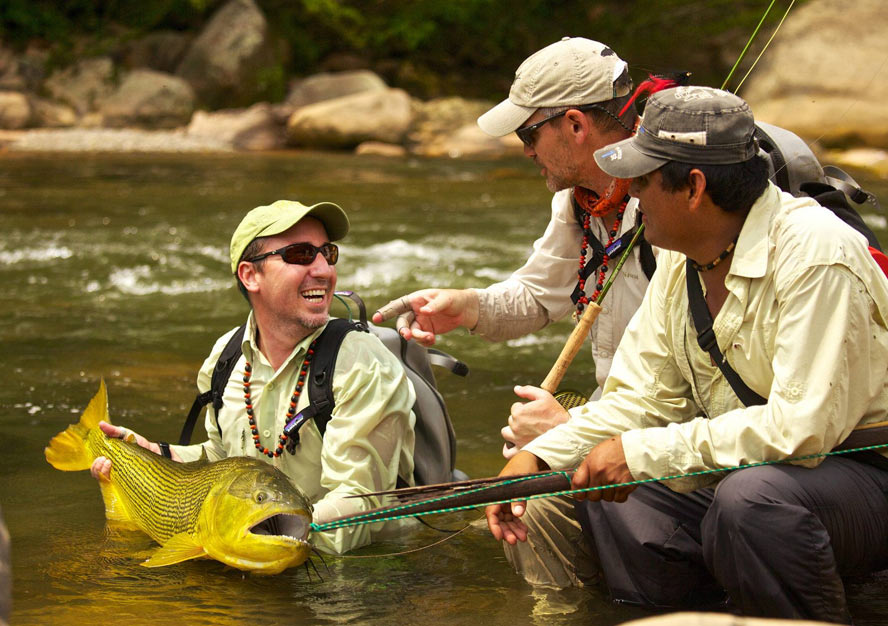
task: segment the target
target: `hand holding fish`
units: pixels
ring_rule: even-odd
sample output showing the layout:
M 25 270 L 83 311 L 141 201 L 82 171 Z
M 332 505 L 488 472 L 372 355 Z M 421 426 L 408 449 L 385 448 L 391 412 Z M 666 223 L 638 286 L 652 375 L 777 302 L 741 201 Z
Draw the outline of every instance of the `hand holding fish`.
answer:
M 397 316 L 396 327 L 400 335 L 408 340 L 413 339 L 425 346 L 434 345 L 437 334 L 443 334 L 461 326 L 471 329 L 477 325 L 479 313 L 478 295 L 470 289 L 423 289 L 401 297 L 388 303 L 374 313 L 372 321 L 378 324 Z
M 538 387 L 526 385 L 514 387 L 514 394 L 530 402 L 517 402 L 512 405 L 507 427 L 501 428 L 501 433 L 506 442 L 503 447 L 503 456 L 508 459 L 516 455 L 519 449 L 543 433 L 560 424 L 567 422 L 569 418 L 569 414 L 555 398 L 552 394 Z
M 161 453 L 159 444 L 149 441 L 144 437 L 127 428 L 113 425 L 103 421 L 99 421 L 99 427 L 106 437 L 133 441 L 141 447 L 149 450 L 157 454 Z M 110 460 L 104 456 L 100 456 L 95 459 L 90 468 L 90 472 L 93 477 L 97 479 L 109 479 L 112 464 Z M 182 462 L 176 453 L 171 451 L 173 461 Z
M 620 436 L 615 436 L 595 446 L 583 461 L 574 473 L 572 479 L 572 489 L 583 489 L 589 487 L 630 482 L 635 480 L 628 468 Z M 587 499 L 591 501 L 625 502 L 630 494 L 638 485 L 579 493 L 573 496 L 579 500 Z
M 494 504 L 486 507 L 485 512 L 490 532 L 496 540 L 502 540 L 514 546 L 519 541 L 527 541 L 527 528 L 519 518 L 523 515 L 526 509 L 526 501 L 514 501 L 510 503 Z M 536 456 L 528 452 L 520 451 L 508 462 L 498 476 L 524 475 L 548 469 L 547 465 Z

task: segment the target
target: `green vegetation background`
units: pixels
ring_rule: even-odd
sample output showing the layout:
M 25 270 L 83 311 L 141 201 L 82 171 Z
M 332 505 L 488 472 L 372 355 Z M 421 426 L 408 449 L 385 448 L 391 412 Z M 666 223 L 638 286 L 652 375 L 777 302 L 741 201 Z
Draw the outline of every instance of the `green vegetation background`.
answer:
M 268 100 L 280 100 L 285 94 L 287 76 L 303 76 L 321 71 L 365 67 L 378 72 L 391 86 L 402 87 L 416 97 L 427 98 L 449 95 L 498 100 L 506 94 L 515 68 L 528 54 L 566 35 L 591 37 L 612 45 L 621 56 L 630 60 L 637 81 L 648 72 L 692 70 L 694 83 L 720 86 L 771 1 L 765 0 L 522 0 L 257 0 L 281 46 L 280 80 L 268 87 Z M 196 33 L 225 0 L 4 0 L 0 4 L 0 37 L 5 45 L 20 49 L 36 42 L 50 49 L 50 67 L 68 64 L 78 58 L 99 54 L 119 54 L 125 43 L 156 29 Z M 790 1 L 779 0 L 766 21 L 755 45 L 762 46 Z

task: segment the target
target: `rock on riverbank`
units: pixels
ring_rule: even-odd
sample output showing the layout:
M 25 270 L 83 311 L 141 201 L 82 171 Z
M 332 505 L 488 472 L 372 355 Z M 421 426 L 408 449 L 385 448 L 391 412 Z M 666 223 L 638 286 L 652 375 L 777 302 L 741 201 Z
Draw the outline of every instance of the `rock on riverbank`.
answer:
M 368 70 L 344 71 L 290 79 L 289 93 L 277 103 L 266 99 L 268 84 L 284 84 L 282 52 L 255 0 L 228 0 L 196 35 L 160 31 L 129 42 L 113 54 L 83 59 L 48 74 L 48 52 L 33 46 L 17 54 L 0 45 L 0 131 L 0 149 L 15 150 L 159 151 L 274 150 L 291 148 L 353 150 L 361 154 L 447 156 L 521 154 L 522 147 L 516 137 L 492 138 L 480 131 L 474 120 L 493 104 L 454 97 L 421 102 Z M 788 128 L 811 142 L 815 150 L 864 145 L 882 147 L 888 144 L 888 67 L 888 40 L 881 35 L 881 1 L 811 0 L 792 13 L 740 93 L 751 102 L 758 118 Z M 887 170 L 878 154 L 870 153 L 861 165 L 882 174 Z M 216 110 L 223 104 L 243 104 L 243 108 Z

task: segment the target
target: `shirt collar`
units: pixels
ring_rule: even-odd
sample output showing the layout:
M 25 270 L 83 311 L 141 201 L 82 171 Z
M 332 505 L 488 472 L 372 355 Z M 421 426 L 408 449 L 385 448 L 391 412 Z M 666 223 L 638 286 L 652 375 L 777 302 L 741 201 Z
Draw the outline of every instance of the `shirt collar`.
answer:
M 779 205 L 779 189 L 771 182 L 751 208 L 745 220 L 736 245 L 729 273 L 737 276 L 749 278 L 759 278 L 764 276 L 767 270 L 769 246 L 768 241 L 768 234 L 775 210 Z
M 248 316 L 246 330 L 242 344 L 242 351 L 248 361 L 255 362 L 255 355 L 261 355 L 262 362 L 267 364 L 267 360 L 259 349 L 257 341 L 257 333 L 258 329 L 253 311 L 251 310 Z M 309 346 L 323 331 L 327 324 L 317 329 L 298 343 L 294 349 L 284 362 L 284 366 L 297 357 L 300 358 L 307 352 Z

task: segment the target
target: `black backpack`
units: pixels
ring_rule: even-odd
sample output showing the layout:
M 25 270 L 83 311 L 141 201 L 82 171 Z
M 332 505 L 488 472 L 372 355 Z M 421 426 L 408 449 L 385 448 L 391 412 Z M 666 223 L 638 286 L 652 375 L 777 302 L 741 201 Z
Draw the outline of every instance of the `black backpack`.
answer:
M 318 338 L 308 380 L 309 406 L 295 416 L 285 428 L 289 438 L 291 448 L 299 443 L 298 430 L 312 418 L 322 437 L 336 405 L 332 390 L 332 378 L 340 345 L 349 332 L 372 332 L 400 360 L 415 389 L 416 399 L 413 408 L 416 419 L 415 429 L 414 480 L 419 486 L 465 479 L 466 475 L 455 468 L 456 438 L 444 400 L 437 388 L 431 365 L 439 366 L 459 376 L 466 376 L 470 370 L 465 364 L 446 353 L 404 340 L 395 329 L 376 326 L 367 322 L 365 305 L 358 295 L 350 291 L 335 292 L 338 298 L 350 298 L 359 308 L 359 321 L 333 318 Z M 178 445 L 188 445 L 196 422 L 204 406 L 211 403 L 217 413 L 222 407 L 224 390 L 236 363 L 242 354 L 241 347 L 245 330 L 245 324 L 234 333 L 220 355 L 213 372 L 209 391 L 197 395 L 185 422 Z M 405 482 L 399 477 L 399 486 L 406 486 Z M 221 437 L 221 428 L 217 422 Z

